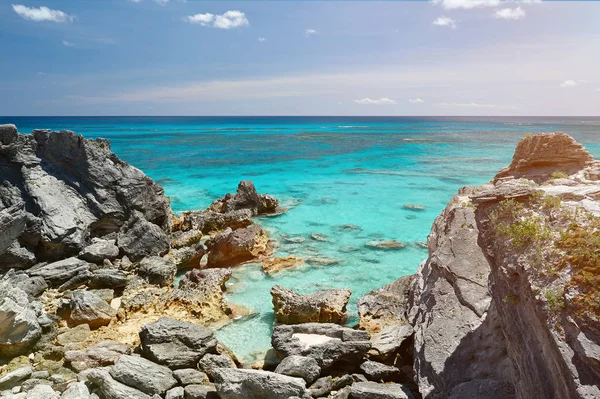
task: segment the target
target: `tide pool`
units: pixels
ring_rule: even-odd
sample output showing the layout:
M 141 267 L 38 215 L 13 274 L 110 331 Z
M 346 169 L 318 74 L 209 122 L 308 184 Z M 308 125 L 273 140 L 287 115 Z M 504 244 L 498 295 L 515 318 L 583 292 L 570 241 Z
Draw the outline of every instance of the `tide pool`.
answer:
M 461 186 L 481 184 L 491 179 L 497 171 L 509 163 L 517 141 L 527 133 L 561 131 L 571 134 L 595 155 L 600 155 L 600 120 L 591 118 L 424 118 L 400 117 L 239 117 L 219 118 L 197 117 L 116 117 L 96 118 L 0 117 L 0 123 L 15 123 L 21 132 L 28 133 L 34 128 L 71 129 L 89 138 L 103 137 L 111 140 L 113 150 L 119 157 L 141 169 L 164 187 L 175 212 L 206 207 L 215 199 L 235 190 L 240 179 L 252 179 L 259 192 L 276 196 L 289 211 L 280 217 L 256 219 L 279 244 L 275 256 L 293 254 L 302 258 L 326 257 L 340 262 L 329 266 L 307 265 L 271 276 L 263 274 L 258 264 L 236 267 L 228 288 L 227 300 L 253 309 L 255 314 L 233 322 L 217 332 L 218 338 L 246 362 L 256 359 L 258 353 L 269 348 L 273 318 L 270 289 L 277 284 L 306 293 L 329 288 L 348 288 L 353 292 L 349 308 L 351 325 L 357 322 L 356 302 L 362 295 L 415 271 L 428 252 L 418 244 L 425 242 L 433 221 Z M 380 240 L 397 240 L 406 244 L 405 249 L 388 251 L 369 248 L 365 243 Z M 405 204 L 423 204 L 423 210 L 406 209 Z M 326 241 L 313 240 L 311 234 L 327 235 Z

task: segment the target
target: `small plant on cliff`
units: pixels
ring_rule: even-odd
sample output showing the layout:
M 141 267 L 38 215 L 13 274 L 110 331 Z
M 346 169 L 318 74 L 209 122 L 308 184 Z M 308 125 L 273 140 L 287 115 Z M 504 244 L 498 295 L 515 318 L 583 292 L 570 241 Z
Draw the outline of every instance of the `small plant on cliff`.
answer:
M 545 289 L 543 293 L 545 299 L 549 310 L 555 313 L 559 312 L 563 309 L 565 305 L 564 298 L 564 290 Z
M 551 179 L 565 179 L 569 177 L 568 174 L 563 171 L 555 171 L 550 174 Z

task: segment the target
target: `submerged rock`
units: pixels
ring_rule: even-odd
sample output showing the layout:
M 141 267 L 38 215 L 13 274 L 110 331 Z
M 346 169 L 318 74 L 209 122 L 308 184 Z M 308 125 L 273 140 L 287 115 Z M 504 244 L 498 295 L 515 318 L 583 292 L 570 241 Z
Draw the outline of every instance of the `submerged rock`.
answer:
M 313 322 L 326 323 L 335 323 L 342 324 L 347 321 L 346 306 L 351 295 L 351 290 L 330 290 L 322 291 L 311 294 L 298 294 L 291 290 L 276 285 L 271 290 L 272 299 L 276 321 L 285 324 L 296 324 Z
M 310 235 L 310 237 L 311 239 L 316 241 L 325 242 L 329 241 L 329 237 L 327 235 L 318 233 L 314 233 Z
M 370 241 L 365 244 L 366 247 L 375 249 L 386 250 L 399 250 L 405 248 L 405 244 L 404 243 L 393 240 L 385 240 L 383 241 Z
M 266 274 L 271 275 L 279 272 L 285 270 L 292 269 L 299 265 L 303 263 L 303 258 L 298 258 L 294 255 L 289 255 L 283 258 L 279 258 L 265 259 L 263 262 L 262 269 Z
M 413 211 L 422 211 L 426 210 L 426 206 L 421 204 L 404 204 L 403 207 L 405 209 Z

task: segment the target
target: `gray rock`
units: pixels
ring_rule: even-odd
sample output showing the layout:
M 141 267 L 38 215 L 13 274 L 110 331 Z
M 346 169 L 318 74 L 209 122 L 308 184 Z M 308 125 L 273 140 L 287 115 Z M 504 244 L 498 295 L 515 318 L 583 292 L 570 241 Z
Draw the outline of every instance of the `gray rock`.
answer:
M 13 270 L 9 270 L 3 277 L 2 280 L 14 287 L 19 288 L 32 297 L 36 297 L 46 290 L 49 287 L 45 280 L 41 277 L 29 277 L 25 272 Z
M 168 366 L 173 369 L 182 368 L 194 368 L 202 357 L 208 353 L 214 353 L 217 345 L 217 341 L 211 329 L 205 327 L 194 323 L 185 322 L 170 318 L 162 317 L 155 322 L 144 325 L 139 333 L 141 342 L 141 346 L 144 356 L 157 363 Z
M 214 370 L 221 368 L 237 368 L 236 364 L 233 361 L 229 356 L 220 354 L 207 354 L 198 362 L 198 368 L 204 372 L 211 380 L 214 379 Z
M 1 125 L 0 126 L 0 144 L 5 145 L 9 145 L 13 143 L 17 138 L 18 136 L 18 132 L 16 126 L 13 124 L 3 124 Z
M 324 323 L 331 323 L 344 324 L 348 319 L 346 311 L 346 306 L 350 298 L 352 292 L 349 290 L 327 290 L 309 294 L 299 294 L 293 291 L 277 285 L 271 289 L 271 293 L 275 316 L 276 321 L 283 324 L 296 324 L 313 322 Z
M 383 384 L 372 382 L 357 382 L 351 386 L 350 393 L 350 397 L 354 399 L 414 399 L 414 397 L 410 391 L 402 385 L 398 384 Z
M 217 399 L 222 398 L 218 395 L 215 387 L 206 385 L 187 385 L 184 390 L 184 395 L 185 399 Z
M 61 399 L 90 399 L 90 393 L 87 387 L 84 382 L 72 382 L 67 385 L 67 389 L 61 394 Z
M 34 371 L 33 366 L 24 366 L 6 374 L 0 377 L 0 390 L 5 390 L 10 389 L 18 385 L 23 381 L 29 378 Z
M 106 301 L 89 291 L 84 291 L 80 290 L 73 293 L 70 304 L 71 311 L 70 312 L 69 321 L 72 325 L 87 324 L 93 329 L 108 325 L 116 314 L 116 310 L 111 307 Z
M 143 258 L 139 264 L 138 274 L 146 279 L 151 284 L 163 286 L 171 285 L 177 271 L 177 267 L 175 263 L 169 260 L 156 256 Z
M 195 369 L 178 369 L 173 371 L 174 376 L 181 385 L 188 385 L 197 384 L 201 385 L 209 382 L 209 378 L 206 374 Z
M 105 301 L 110 304 L 113 299 L 114 299 L 114 290 L 106 288 L 102 289 L 90 289 L 89 291 L 96 295 Z
M 383 328 L 380 332 L 372 334 L 371 339 L 371 344 L 372 348 L 369 353 L 371 358 L 383 361 L 394 358 L 399 353 L 402 346 L 405 342 L 407 338 L 411 337 L 414 331 L 412 327 L 408 324 L 402 325 L 389 325 Z
M 333 381 L 330 376 L 326 376 L 318 379 L 309 387 L 310 392 L 313 397 L 319 397 L 326 396 L 332 391 L 333 387 Z
M 177 384 L 172 372 L 168 367 L 162 366 L 140 357 L 123 355 L 119 359 L 111 369 L 110 374 L 116 380 L 127 385 L 138 388 L 143 392 L 149 395 L 157 394 L 162 395 L 168 390 Z
M 66 282 L 79 274 L 90 270 L 91 265 L 87 262 L 73 257 L 37 267 L 37 266 L 28 270 L 29 275 L 33 277 L 42 277 L 51 286 L 56 287 Z
M 333 324 L 306 323 L 295 325 L 279 325 L 274 328 L 271 342 L 273 347 L 282 358 L 292 355 L 298 355 L 314 358 L 322 369 L 329 369 L 337 363 L 344 363 L 350 367 L 359 364 L 370 348 L 369 335 L 365 332 Z
M 347 399 L 350 397 L 351 387 L 349 386 L 345 386 L 337 391 L 332 397 L 331 395 L 331 399 Z
M 60 394 L 52 389 L 49 385 L 40 384 L 35 386 L 29 391 L 27 393 L 26 399 L 60 399 Z
M 103 341 L 97 345 L 81 350 L 74 350 L 66 351 L 64 356 L 66 364 L 76 372 L 81 372 L 89 369 L 113 365 L 122 355 L 131 353 L 131 349 L 127 345 L 114 341 Z
M 38 318 L 38 312 L 34 306 L 30 303 L 27 295 L 24 291 L 5 282 L 0 282 L 0 357 L 13 357 L 26 352 L 29 349 L 40 339 L 42 332 L 42 328 L 39 323 Z
M 35 255 L 31 250 L 26 247 L 22 247 L 18 241 L 14 241 L 5 251 L 2 255 L 2 257 L 0 260 L 0 270 L 21 269 L 26 269 L 34 265 L 37 261 Z
M 31 378 L 34 379 L 45 379 L 49 378 L 50 375 L 48 371 L 47 370 L 43 370 L 41 371 L 37 371 L 32 373 Z
M 116 289 L 125 287 L 127 283 L 127 276 L 122 270 L 111 268 L 104 269 L 98 269 L 93 271 L 88 284 L 89 288 L 107 288 Z
M 88 381 L 99 388 L 102 395 L 105 399 L 150 399 L 150 396 L 137 389 L 130 387 L 115 380 L 106 368 L 91 369 L 87 376 Z
M 303 378 L 307 384 L 311 384 L 319 377 L 321 370 L 316 360 L 310 357 L 293 355 L 285 358 L 280 362 L 275 371 L 277 373 L 289 376 Z
M 380 382 L 387 382 L 398 381 L 401 379 L 400 370 L 396 367 L 373 361 L 366 361 L 359 366 L 361 370 L 367 378 L 373 381 Z
M 462 383 L 454 387 L 449 394 L 448 399 L 477 399 L 481 398 L 492 399 L 502 399 L 515 397 L 514 387 L 513 384 L 501 381 L 486 379 L 477 379 Z
M 290 377 L 266 371 L 243 369 L 227 369 L 217 369 L 215 372 L 215 384 L 217 392 L 222 399 L 273 399 L 288 398 L 294 396 L 302 398 L 311 398 L 310 393 L 306 390 L 304 380 L 298 378 Z
M 92 244 L 86 247 L 79 253 L 78 257 L 89 262 L 101 264 L 105 259 L 114 260 L 119 254 L 119 248 L 115 244 L 115 240 L 104 240 L 96 238 L 92 240 Z
M 166 392 L 165 399 L 184 399 L 184 392 L 185 392 L 183 387 L 175 387 Z
M 268 233 L 256 224 L 245 228 L 234 230 L 228 228 L 221 233 L 215 236 L 206 242 L 208 250 L 207 267 L 220 267 L 233 266 L 257 258 L 262 255 L 267 255 L 270 250 L 268 243 Z
M 13 189 L 9 182 L 8 187 L 0 187 L 0 230 L 3 234 L 0 237 L 0 254 L 2 254 L 14 245 L 18 237 L 23 234 L 27 226 L 27 215 L 24 209 L 24 203 L 19 193 L 14 196 Z M 1 270 L 5 270 L 11 265 L 4 265 Z M 9 196 L 12 198 L 7 198 Z
M 21 385 L 21 391 L 24 392 L 28 392 L 34 389 L 36 386 L 41 385 L 52 386 L 53 384 L 52 382 L 46 379 L 32 378 L 25 380 Z
M 152 256 L 161 255 L 167 252 L 170 246 L 168 238 L 162 229 L 156 225 L 143 218 L 142 214 L 136 213 L 123 227 L 118 235 L 117 242 L 118 247 L 133 261 L 138 261 L 145 257 Z
M 353 377 L 350 375 L 346 374 L 334 381 L 333 386 L 333 390 L 336 391 L 353 384 L 355 382 Z

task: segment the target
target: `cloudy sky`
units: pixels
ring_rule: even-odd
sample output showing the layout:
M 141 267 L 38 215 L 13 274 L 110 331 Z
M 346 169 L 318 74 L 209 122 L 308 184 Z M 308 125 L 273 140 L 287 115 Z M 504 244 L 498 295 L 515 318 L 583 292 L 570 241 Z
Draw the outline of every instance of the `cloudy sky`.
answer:
M 600 111 L 600 2 L 468 0 L 357 2 L 224 1 L 164 0 L 0 0 L 0 114 L 5 115 L 598 115 Z

